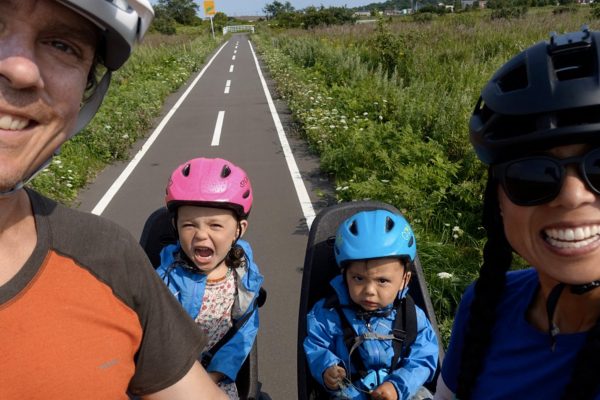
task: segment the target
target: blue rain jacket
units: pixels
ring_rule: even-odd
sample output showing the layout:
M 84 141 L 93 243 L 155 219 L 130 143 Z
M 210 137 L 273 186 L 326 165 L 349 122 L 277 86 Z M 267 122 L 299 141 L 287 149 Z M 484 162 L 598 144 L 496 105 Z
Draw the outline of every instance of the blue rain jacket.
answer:
M 403 360 L 400 367 L 393 371 L 389 371 L 394 353 L 391 340 L 365 340 L 354 352 L 358 351 L 367 369 L 385 377 L 384 380 L 392 383 L 397 391 L 399 399 L 408 399 L 414 395 L 423 384 L 433 379 L 437 367 L 438 357 L 438 342 L 435 332 L 423 311 L 417 306 L 417 336 L 408 357 Z M 304 342 L 304 348 L 312 376 L 325 388 L 323 374 L 327 368 L 338 364 L 344 368 L 348 377 L 356 370 L 350 364 L 348 349 L 344 342 L 343 330 L 339 315 L 335 308 L 324 308 L 325 299 L 320 299 L 307 316 L 307 336 Z M 356 316 L 347 288 L 341 275 L 334 278 L 330 283 L 337 294 L 342 309 L 358 336 L 369 331 L 366 322 Z M 357 382 L 340 390 L 330 392 L 333 398 L 350 399 L 369 399 L 369 395 L 357 389 L 367 390 L 366 382 Z M 372 317 L 369 321 L 371 331 L 384 335 L 391 333 L 396 311 L 392 310 L 387 317 Z M 406 292 L 398 294 L 403 296 Z
M 259 325 L 258 308 L 254 306 L 261 286 L 264 279 L 253 260 L 252 250 L 248 242 L 239 239 L 237 243 L 244 249 L 246 256 L 245 267 L 236 268 L 237 295 L 232 310 L 232 317 L 234 321 L 242 317 L 249 312 L 253 313 L 233 337 L 215 353 L 210 363 L 206 369 L 210 372 L 219 372 L 225 375 L 228 381 L 234 381 L 243 363 L 250 352 L 256 337 Z M 195 319 L 200 311 L 206 285 L 206 275 L 189 270 L 178 264 L 176 255 L 182 249 L 179 242 L 163 248 L 161 252 L 161 264 L 156 271 L 166 284 L 189 315 Z

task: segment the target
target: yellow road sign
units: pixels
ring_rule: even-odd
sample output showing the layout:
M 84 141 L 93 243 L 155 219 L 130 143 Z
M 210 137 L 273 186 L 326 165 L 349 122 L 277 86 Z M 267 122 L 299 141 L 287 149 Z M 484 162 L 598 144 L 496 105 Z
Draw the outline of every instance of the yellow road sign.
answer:
M 215 9 L 215 5 L 213 0 L 205 0 L 203 4 L 204 4 L 204 12 L 205 16 L 211 16 L 215 15 L 216 11 Z

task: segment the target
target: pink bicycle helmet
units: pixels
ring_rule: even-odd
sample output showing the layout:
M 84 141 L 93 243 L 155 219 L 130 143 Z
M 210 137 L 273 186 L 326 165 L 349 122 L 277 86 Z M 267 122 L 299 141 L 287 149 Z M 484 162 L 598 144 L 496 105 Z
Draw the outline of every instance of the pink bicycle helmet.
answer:
M 175 211 L 179 206 L 187 204 L 200 205 L 219 208 L 225 208 L 233 210 L 239 218 L 247 218 L 251 208 L 253 198 L 251 184 L 246 172 L 241 168 L 226 160 L 218 158 L 195 158 L 181 165 L 173 171 L 166 189 L 166 205 L 170 211 Z

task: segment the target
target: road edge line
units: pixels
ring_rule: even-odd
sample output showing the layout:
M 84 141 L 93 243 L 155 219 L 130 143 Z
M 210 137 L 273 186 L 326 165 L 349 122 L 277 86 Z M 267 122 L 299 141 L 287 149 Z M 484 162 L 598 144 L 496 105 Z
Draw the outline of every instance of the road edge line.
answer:
M 269 107 L 271 115 L 273 119 L 284 155 L 297 195 L 303 213 L 309 230 L 315 217 L 315 211 L 302 178 L 281 122 L 260 67 L 260 66 L 251 42 L 248 40 L 249 45 L 257 68 L 258 73 Z

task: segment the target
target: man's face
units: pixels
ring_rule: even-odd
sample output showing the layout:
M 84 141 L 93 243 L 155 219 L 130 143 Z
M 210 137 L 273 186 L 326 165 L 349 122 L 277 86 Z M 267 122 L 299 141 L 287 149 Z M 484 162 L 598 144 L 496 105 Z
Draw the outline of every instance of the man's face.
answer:
M 36 170 L 68 137 L 75 124 L 87 81 L 87 77 L 93 63 L 97 38 L 96 28 L 85 18 L 52 0 L 1 0 L 0 5 L 0 191 L 9 190 Z

